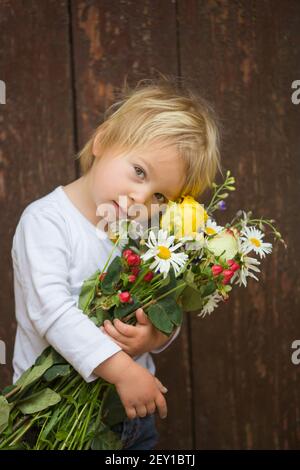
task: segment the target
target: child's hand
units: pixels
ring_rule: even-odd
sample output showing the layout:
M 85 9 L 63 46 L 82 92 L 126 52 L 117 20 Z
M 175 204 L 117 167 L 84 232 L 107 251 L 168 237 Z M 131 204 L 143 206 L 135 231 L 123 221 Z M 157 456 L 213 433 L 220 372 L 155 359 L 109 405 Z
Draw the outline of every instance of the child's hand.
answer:
M 100 327 L 102 331 L 110 336 L 114 341 L 117 344 L 128 354 L 132 357 L 162 347 L 170 338 L 155 328 L 141 307 L 136 312 L 137 322 L 135 326 L 127 324 L 118 319 L 114 319 L 113 324 L 107 319 L 104 323 L 104 327 Z

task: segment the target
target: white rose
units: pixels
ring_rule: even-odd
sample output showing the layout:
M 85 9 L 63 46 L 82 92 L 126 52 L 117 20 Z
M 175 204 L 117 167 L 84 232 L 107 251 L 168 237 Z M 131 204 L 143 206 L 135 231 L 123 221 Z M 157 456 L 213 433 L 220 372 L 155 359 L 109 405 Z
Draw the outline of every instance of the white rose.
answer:
M 211 252 L 213 252 L 215 256 L 220 256 L 222 252 L 224 252 L 221 258 L 222 260 L 226 261 L 233 258 L 237 254 L 238 250 L 238 242 L 235 236 L 233 231 L 229 229 L 225 229 L 219 233 L 209 240 L 207 242 L 207 246 Z

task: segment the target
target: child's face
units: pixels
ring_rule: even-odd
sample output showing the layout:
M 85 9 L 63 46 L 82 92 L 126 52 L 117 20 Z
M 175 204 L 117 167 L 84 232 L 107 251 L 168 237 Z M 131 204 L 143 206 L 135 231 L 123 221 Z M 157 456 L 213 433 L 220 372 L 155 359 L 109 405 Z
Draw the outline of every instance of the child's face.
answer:
M 103 219 L 111 221 L 126 217 L 138 221 L 145 221 L 158 212 L 162 205 L 167 204 L 169 200 L 175 200 L 181 195 L 185 179 L 185 165 L 182 159 L 178 156 L 175 147 L 169 146 L 161 149 L 157 143 L 151 145 L 145 150 L 122 151 L 117 148 L 110 149 L 101 156 L 96 158 L 89 174 L 91 195 L 98 209 L 97 214 Z M 97 156 L 97 151 L 96 144 L 94 144 L 93 153 Z

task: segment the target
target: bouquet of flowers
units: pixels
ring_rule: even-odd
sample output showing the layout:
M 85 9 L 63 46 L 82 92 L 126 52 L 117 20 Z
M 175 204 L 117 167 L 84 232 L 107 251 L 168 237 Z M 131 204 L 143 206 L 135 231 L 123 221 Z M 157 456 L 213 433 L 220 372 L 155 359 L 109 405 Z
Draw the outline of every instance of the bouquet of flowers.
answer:
M 207 208 L 187 195 L 174 202 L 170 201 L 156 226 L 145 229 L 136 222 L 124 219 L 110 232 L 111 238 L 123 254 L 112 259 L 113 249 L 103 269 L 97 271 L 83 283 L 79 299 L 79 308 L 99 327 L 107 319 L 111 321 L 116 318 L 130 324 L 136 324 L 135 311 L 142 308 L 154 326 L 168 336 L 182 323 L 183 311 L 198 311 L 201 318 L 209 314 L 223 301 L 227 301 L 234 286 L 246 286 L 248 277 L 258 280 L 260 260 L 248 254 L 252 252 L 261 259 L 272 251 L 272 244 L 264 241 L 266 226 L 273 233 L 274 239 L 286 244 L 274 226 L 274 220 L 252 218 L 252 212 L 239 211 L 231 222 L 223 226 L 218 225 L 212 214 L 218 209 L 224 210 L 228 191 L 235 190 L 233 177 L 228 170 L 225 181 L 220 185 L 213 184 L 213 193 L 211 201 Z M 38 358 L 34 365 L 24 372 L 14 385 L 5 388 L 0 395 L 0 449 L 51 449 L 86 450 L 122 449 L 122 443 L 111 427 L 127 417 L 114 385 L 100 378 L 89 384 L 49 345 Z

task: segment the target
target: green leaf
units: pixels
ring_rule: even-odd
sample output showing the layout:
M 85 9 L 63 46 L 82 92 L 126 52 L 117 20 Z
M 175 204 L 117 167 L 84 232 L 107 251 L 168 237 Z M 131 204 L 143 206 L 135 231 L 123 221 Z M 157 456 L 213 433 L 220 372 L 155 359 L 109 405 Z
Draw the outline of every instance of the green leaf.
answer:
M 176 277 L 175 274 L 174 269 L 171 265 L 167 278 L 166 276 L 166 281 L 168 278 L 168 283 L 164 284 L 163 282 L 162 287 L 161 287 L 155 292 L 155 296 L 156 298 L 165 293 L 176 287 L 177 283 Z M 173 297 L 174 297 L 176 291 L 174 291 L 169 295 Z
M 161 307 L 162 307 L 173 324 L 173 325 L 178 326 L 182 323 L 183 317 L 183 313 L 181 308 L 177 303 L 174 298 L 168 296 L 162 299 L 158 302 Z
M 10 407 L 9 403 L 8 402 L 4 396 L 0 396 L 0 433 L 7 427 L 9 419 Z
M 154 326 L 161 331 L 166 334 L 169 335 L 172 333 L 173 329 L 173 324 L 169 317 L 167 312 L 165 309 L 165 304 L 161 302 L 163 301 L 158 301 L 157 303 L 152 305 L 147 309 L 147 313 L 149 318 Z
M 91 444 L 91 450 L 119 450 L 123 448 L 123 444 L 116 432 L 115 433 L 102 423 L 100 423 Z
M 96 316 L 98 321 L 98 324 L 101 325 L 103 324 L 105 320 L 110 318 L 110 316 L 108 312 L 104 310 L 100 307 L 97 307 L 95 313 Z
M 111 263 L 108 268 L 107 273 L 103 280 L 101 284 L 101 291 L 105 294 L 111 294 L 115 292 L 115 287 L 118 282 L 119 282 L 121 273 L 122 271 L 122 261 L 120 256 L 116 256 Z
M 49 368 L 44 375 L 44 379 L 48 382 L 52 381 L 58 377 L 64 377 L 70 374 L 71 372 L 71 366 L 67 364 L 56 364 Z
M 54 356 L 51 350 L 49 350 L 48 355 L 43 357 L 43 362 L 38 365 L 34 365 L 30 368 L 26 370 L 16 382 L 15 384 L 21 386 L 21 391 L 23 391 L 25 387 L 26 387 L 33 384 L 34 383 L 43 376 L 47 369 L 49 369 L 54 363 Z
M 127 303 L 119 304 L 121 305 L 115 307 L 113 313 L 113 317 L 116 318 L 120 319 L 128 315 L 129 313 L 134 312 L 142 305 L 140 301 L 139 301 L 133 297 L 132 297 L 134 301 L 133 303 Z
M 116 390 L 115 386 L 113 386 L 108 389 L 103 399 L 102 410 L 102 418 L 103 422 L 109 426 L 112 426 L 121 422 L 127 418 L 127 415 L 124 407 Z
M 43 364 L 44 360 L 51 354 L 53 348 L 49 345 L 49 346 L 42 351 L 42 352 L 37 358 L 34 364 L 35 366 Z
M 224 285 L 223 288 L 226 293 L 231 291 L 232 290 L 232 286 L 228 285 Z
M 18 388 L 15 384 L 11 384 L 13 385 L 6 386 L 1 392 L 2 395 L 6 395 L 16 388 Z
M 192 286 L 187 286 L 184 290 L 181 297 L 182 307 L 184 311 L 194 311 L 198 310 L 202 308 L 203 299 L 200 291 L 194 287 Z
M 192 269 L 188 269 L 188 271 L 187 269 L 184 275 L 184 279 L 187 284 L 194 284 L 194 280 L 195 274 L 190 270 Z
M 183 284 L 182 280 L 178 282 L 178 284 L 182 283 L 181 287 L 180 287 L 174 291 L 175 295 L 174 296 L 175 301 L 179 301 L 178 300 L 182 294 L 184 290 L 187 286 L 186 284 Z
M 216 288 L 216 285 L 214 281 L 212 280 L 207 283 L 207 285 L 201 287 L 201 289 L 200 289 L 202 297 L 205 297 L 210 295 L 215 292 Z
M 24 414 L 32 414 L 41 411 L 58 403 L 61 399 L 60 395 L 55 392 L 49 388 L 46 388 L 18 402 L 17 407 Z
M 79 300 L 78 305 L 81 310 L 86 313 L 90 304 L 93 299 L 95 295 L 95 290 L 98 283 L 100 271 L 98 269 L 91 277 L 84 281 L 79 297 Z
M 56 440 L 60 441 L 64 441 L 67 437 L 68 435 L 68 431 L 64 430 L 59 430 L 58 432 L 57 430 L 56 436 L 55 434 Z
M 47 424 L 45 428 L 42 433 L 42 440 L 45 440 L 52 429 L 59 419 L 61 411 L 61 410 L 58 406 L 53 413 L 50 420 Z

